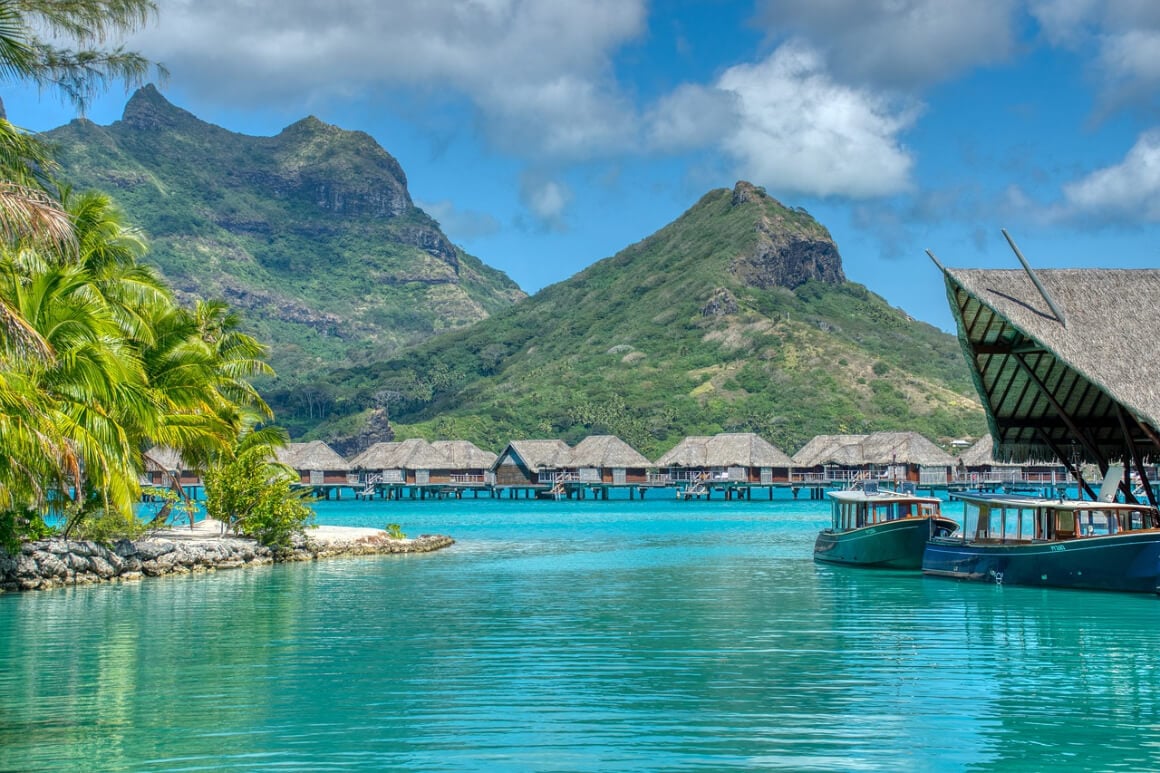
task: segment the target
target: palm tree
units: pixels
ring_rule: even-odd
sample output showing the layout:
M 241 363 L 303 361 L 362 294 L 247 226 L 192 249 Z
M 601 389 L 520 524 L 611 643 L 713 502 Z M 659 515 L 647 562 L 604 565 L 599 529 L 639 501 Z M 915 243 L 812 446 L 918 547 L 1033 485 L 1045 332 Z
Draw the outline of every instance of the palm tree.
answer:
M 103 47 L 107 41 L 141 29 L 155 16 L 157 9 L 154 0 L 0 0 L 0 77 L 56 89 L 82 113 L 96 93 L 103 90 L 113 81 L 124 81 L 128 86 L 140 85 L 152 69 L 162 80 L 167 74 L 163 65 L 153 64 L 138 53 L 126 51 L 121 47 L 109 49 Z M 73 41 L 77 46 L 76 50 L 56 45 L 59 40 Z

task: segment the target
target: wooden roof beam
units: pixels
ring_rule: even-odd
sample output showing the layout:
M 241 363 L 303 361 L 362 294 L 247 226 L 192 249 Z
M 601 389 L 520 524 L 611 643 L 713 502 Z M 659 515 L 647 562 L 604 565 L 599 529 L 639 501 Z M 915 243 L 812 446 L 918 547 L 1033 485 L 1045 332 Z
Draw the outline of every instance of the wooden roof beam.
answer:
M 1101 470 L 1101 474 L 1106 474 L 1107 466 L 1107 460 L 1099 451 L 1088 436 L 1075 425 L 1063 407 L 1050 392 L 1026 362 L 1018 355 L 1011 355 L 1013 359 L 1024 369 L 1028 377 L 1036 386 L 1056 411 L 1058 415 L 1099 465 Z

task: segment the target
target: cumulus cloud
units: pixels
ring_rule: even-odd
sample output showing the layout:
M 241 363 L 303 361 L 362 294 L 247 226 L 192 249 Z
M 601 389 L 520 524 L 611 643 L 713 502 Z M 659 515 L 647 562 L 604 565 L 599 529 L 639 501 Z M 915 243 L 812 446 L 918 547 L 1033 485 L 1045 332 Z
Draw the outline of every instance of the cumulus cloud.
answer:
M 687 84 L 683 84 L 669 94 L 659 99 L 646 116 L 646 141 L 649 148 L 671 152 L 677 152 L 710 144 L 725 134 L 738 118 L 740 108 L 736 93 L 718 88 Z
M 1106 113 L 1126 107 L 1136 109 L 1157 104 L 1156 94 L 1160 87 L 1160 5 L 1150 0 L 1030 0 L 1029 9 L 1049 43 L 1076 51 L 1090 60 L 1089 74 L 1100 84 L 1100 103 L 1098 112 Z
M 1088 220 L 1103 222 L 1160 222 L 1160 129 L 1153 129 L 1141 135 L 1121 163 L 1095 171 L 1081 179 L 1064 186 L 1063 190 L 1065 202 L 1064 214 Z
M 836 76 L 850 82 L 866 82 L 894 88 L 920 88 L 952 77 L 975 67 L 1008 61 L 1015 49 L 1015 0 L 796 0 L 762 0 L 758 18 L 773 38 L 800 37 L 826 53 Z
M 133 47 L 169 66 L 175 82 L 189 91 L 231 105 L 311 105 L 339 97 L 408 89 L 439 99 L 459 99 L 472 106 L 498 143 L 519 144 L 524 153 L 584 157 L 609 151 L 631 141 L 624 133 L 631 124 L 630 107 L 618 93 L 610 62 L 615 49 L 645 32 L 645 0 L 593 0 L 583 3 L 559 3 L 552 0 L 391 0 L 333 0 L 323 3 L 312 0 L 160 0 L 159 23 L 129 42 Z
M 522 176 L 520 184 L 520 201 L 535 218 L 538 227 L 545 230 L 562 232 L 567 230 L 565 215 L 573 196 L 572 191 L 566 184 L 537 172 L 528 172 Z
M 472 210 L 460 210 L 449 199 L 436 202 L 415 202 L 417 206 L 439 222 L 442 230 L 454 241 L 469 241 L 494 234 L 502 230 L 499 221 L 488 213 Z
M 823 196 L 869 197 L 894 194 L 909 189 L 913 158 L 901 143 L 898 135 L 914 123 L 919 111 L 914 103 L 901 103 L 882 94 L 839 84 L 826 73 L 820 53 L 801 44 L 786 44 L 759 64 L 733 67 L 721 75 L 716 88 L 735 94 L 739 121 L 723 143 L 724 149 L 736 162 L 742 174 L 776 190 Z

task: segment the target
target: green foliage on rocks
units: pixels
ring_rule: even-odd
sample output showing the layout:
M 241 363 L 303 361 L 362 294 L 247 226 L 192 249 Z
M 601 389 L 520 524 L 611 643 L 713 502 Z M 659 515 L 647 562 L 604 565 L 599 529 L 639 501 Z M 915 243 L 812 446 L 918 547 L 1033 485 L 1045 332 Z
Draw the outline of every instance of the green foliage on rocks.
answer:
M 301 120 L 272 137 L 246 136 L 206 123 L 169 103 L 154 87 L 144 87 L 130 98 L 121 120 L 105 127 L 80 119 L 43 135 L 54 145 L 65 179 L 75 186 L 106 189 L 148 237 L 151 247 L 148 258 L 183 297 L 222 298 L 245 314 L 246 332 L 272 344 L 271 363 L 280 375 L 278 383 L 293 388 L 322 367 L 379 360 L 438 333 L 466 326 L 505 308 L 525 296 L 509 278 L 451 244 L 434 220 L 412 203 L 400 164 L 365 133 L 342 130 L 311 117 Z
M 654 459 L 685 436 L 730 431 L 755 431 L 791 453 L 816 434 L 906 429 L 937 438 L 983 433 L 985 423 L 956 338 L 911 318 L 862 286 L 845 280 L 837 250 L 826 230 L 804 211 L 787 208 L 748 184 L 710 192 L 675 222 L 613 256 L 468 329 L 444 334 L 389 360 L 333 372 L 314 385 L 328 394 L 333 415 L 345 421 L 372 406 L 386 406 L 398 437 L 465 438 L 498 452 L 509 439 L 560 436 L 571 443 L 594 433 L 613 433 Z M 337 437 L 345 433 L 337 422 L 316 428 L 309 437 Z M 276 391 L 269 395 L 276 405 L 288 399 Z

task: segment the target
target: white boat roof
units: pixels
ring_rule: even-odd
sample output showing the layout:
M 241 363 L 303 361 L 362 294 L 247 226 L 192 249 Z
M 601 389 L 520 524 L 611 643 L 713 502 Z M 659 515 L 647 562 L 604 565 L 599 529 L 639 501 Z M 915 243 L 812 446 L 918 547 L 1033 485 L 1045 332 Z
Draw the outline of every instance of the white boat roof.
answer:
M 1073 510 L 1086 509 L 1112 510 L 1114 509 L 1127 510 L 1154 509 L 1148 503 L 1135 504 L 1120 502 L 1108 502 L 1093 500 L 1061 499 L 1013 494 L 996 494 L 980 492 L 953 492 L 949 495 L 954 499 L 982 504 L 1029 508 L 1050 507 L 1054 509 Z
M 847 489 L 826 492 L 828 496 L 841 501 L 854 502 L 907 502 L 942 503 L 942 499 L 932 496 L 922 496 L 915 494 L 906 494 L 889 490 L 879 489 L 871 494 L 861 489 Z

